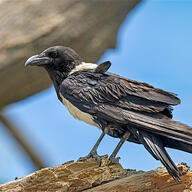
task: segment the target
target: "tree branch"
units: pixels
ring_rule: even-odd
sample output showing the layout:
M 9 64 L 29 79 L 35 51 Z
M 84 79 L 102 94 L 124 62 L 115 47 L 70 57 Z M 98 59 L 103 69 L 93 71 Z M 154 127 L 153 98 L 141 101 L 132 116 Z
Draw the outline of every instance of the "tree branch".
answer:
M 0 186 L 0 191 L 9 192 L 17 192 L 22 191 L 26 192 L 37 191 L 59 191 L 66 192 L 70 191 L 75 192 L 80 191 L 93 192 L 121 192 L 125 191 L 134 192 L 148 191 L 155 192 L 159 191 L 164 192 L 190 192 L 192 189 L 192 172 L 186 164 L 182 163 L 178 165 L 182 175 L 181 178 L 182 182 L 178 184 L 170 177 L 166 170 L 162 167 L 152 171 L 147 172 L 131 170 L 124 170 L 120 164 L 109 165 L 109 160 L 108 162 L 107 156 L 103 156 L 102 161 L 102 165 L 99 167 L 97 163 L 94 159 L 86 159 L 75 162 L 70 162 L 51 168 L 46 168 L 35 172 L 30 175 L 26 176 L 15 181 L 4 184 Z

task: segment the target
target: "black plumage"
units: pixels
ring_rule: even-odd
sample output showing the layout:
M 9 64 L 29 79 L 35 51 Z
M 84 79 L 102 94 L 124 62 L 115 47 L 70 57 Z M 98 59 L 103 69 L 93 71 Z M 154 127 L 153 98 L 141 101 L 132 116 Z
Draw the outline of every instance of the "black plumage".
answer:
M 135 81 L 107 72 L 106 72 L 110 66 L 110 62 L 106 62 L 99 65 L 83 63 L 78 55 L 72 49 L 64 47 L 58 46 L 47 49 L 39 55 L 34 56 L 27 61 L 25 65 L 34 65 L 43 66 L 48 72 L 54 84 L 58 97 L 68 108 L 70 112 L 72 112 L 75 117 L 74 107 L 82 112 L 82 115 L 89 114 L 95 124 L 101 128 L 104 132 L 114 137 L 124 138 L 129 141 L 144 145 L 144 146 L 154 158 L 161 161 L 172 177 L 178 181 L 180 180 L 178 169 L 167 153 L 165 147 L 177 149 L 187 152 L 192 153 L 192 130 L 190 127 L 181 124 L 172 120 L 172 110 L 171 106 L 179 104 L 180 101 L 175 94 L 158 89 L 145 83 L 142 83 Z M 92 152 L 97 156 L 96 151 L 98 144 Z M 118 148 L 111 158 L 115 155 L 118 150 Z M 121 146 L 125 140 L 122 139 Z M 83 118 L 79 116 L 79 119 L 84 120 Z M 104 137 L 103 133 L 100 140 Z

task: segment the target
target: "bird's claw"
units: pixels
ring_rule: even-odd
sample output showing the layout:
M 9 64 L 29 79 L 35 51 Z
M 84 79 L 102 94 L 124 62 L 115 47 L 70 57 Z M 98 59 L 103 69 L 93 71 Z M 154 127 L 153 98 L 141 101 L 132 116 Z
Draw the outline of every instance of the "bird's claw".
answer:
M 83 157 L 80 157 L 79 160 L 91 158 L 97 159 L 95 160 L 97 161 L 99 166 L 101 166 L 102 160 L 102 156 L 99 156 L 96 151 L 92 151 L 94 152 L 90 152 L 87 156 Z
M 97 155 L 93 155 L 92 158 L 96 159 L 96 161 L 98 162 L 99 168 L 101 166 L 102 162 L 102 156 L 100 156 L 96 154 Z
M 110 157 L 109 160 L 109 165 L 115 164 L 120 162 L 119 161 L 120 157 L 115 157 L 117 158 L 113 157 Z

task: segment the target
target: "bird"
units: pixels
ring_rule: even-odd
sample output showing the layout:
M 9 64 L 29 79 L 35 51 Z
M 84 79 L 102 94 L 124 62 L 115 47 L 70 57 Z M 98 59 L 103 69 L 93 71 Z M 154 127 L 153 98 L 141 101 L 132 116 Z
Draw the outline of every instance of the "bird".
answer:
M 177 95 L 152 86 L 146 83 L 136 81 L 108 72 L 112 62 L 108 61 L 98 64 L 84 62 L 79 55 L 74 50 L 69 47 L 61 46 L 53 46 L 45 50 L 39 54 L 31 57 L 25 62 L 25 66 L 36 66 L 44 68 L 48 72 L 49 76 L 52 81 L 58 98 L 66 107 L 73 117 L 101 129 L 101 134 L 96 143 L 91 150 L 87 157 L 96 158 L 99 162 L 101 158 L 97 153 L 98 146 L 106 134 L 121 139 L 108 159 L 111 164 L 116 163 L 119 159 L 116 155 L 125 141 L 133 142 L 139 144 L 143 144 L 146 149 L 155 159 L 160 161 L 166 168 L 168 172 L 177 182 L 181 182 L 180 173 L 177 167 L 167 152 L 166 147 L 175 149 L 190 153 L 192 153 L 192 128 L 188 126 L 172 120 L 172 106 L 180 104 L 180 100 Z

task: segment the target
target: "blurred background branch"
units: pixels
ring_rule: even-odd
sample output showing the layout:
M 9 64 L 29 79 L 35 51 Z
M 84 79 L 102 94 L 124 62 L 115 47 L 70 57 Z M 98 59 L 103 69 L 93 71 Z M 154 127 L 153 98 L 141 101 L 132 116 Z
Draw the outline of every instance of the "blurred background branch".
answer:
M 0 115 L 0 120 L 4 125 L 15 140 L 20 144 L 23 149 L 28 155 L 31 159 L 34 165 L 37 169 L 40 169 L 47 166 L 45 164 L 43 161 L 35 151 L 31 145 L 28 142 L 25 138 L 24 136 L 15 125 L 13 125 L 9 119 L 1 112 Z

